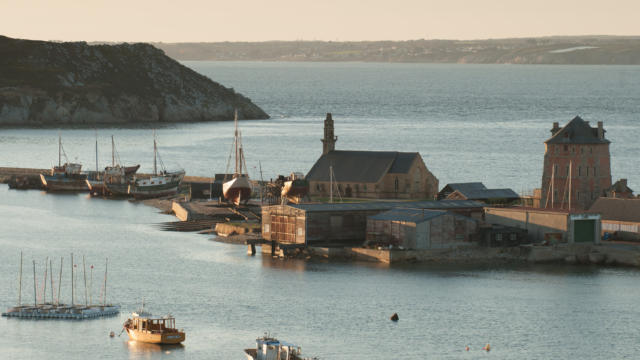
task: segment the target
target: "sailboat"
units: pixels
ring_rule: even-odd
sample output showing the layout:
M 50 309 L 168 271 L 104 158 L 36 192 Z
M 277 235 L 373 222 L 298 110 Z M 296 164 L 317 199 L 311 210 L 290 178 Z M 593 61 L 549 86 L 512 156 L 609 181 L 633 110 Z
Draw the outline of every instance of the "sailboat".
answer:
M 59 135 L 59 161 L 58 166 L 53 167 L 50 174 L 40 174 L 42 184 L 47 191 L 86 191 L 87 189 L 86 178 L 87 176 L 81 172 L 82 164 L 70 163 L 62 146 L 61 138 Z M 66 161 L 63 165 L 61 162 L 62 155 L 64 156 Z
M 252 189 L 248 174 L 243 173 L 243 165 L 246 172 L 246 167 L 242 145 L 241 138 L 241 134 L 238 128 L 238 120 L 237 111 L 236 109 L 234 118 L 235 126 L 233 149 L 235 149 L 235 169 L 231 179 L 227 181 L 227 178 L 223 184 L 223 195 L 226 200 L 238 206 L 243 201 L 246 203 L 249 199 L 251 195 Z
M 136 178 L 134 182 L 128 186 L 128 193 L 138 199 L 150 198 L 173 195 L 177 193 L 180 184 L 185 174 L 184 170 L 169 172 L 165 169 L 162 161 L 159 157 L 157 149 L 157 142 L 154 132 L 154 163 L 153 176 L 142 178 Z M 162 170 L 159 173 L 156 166 L 159 158 Z

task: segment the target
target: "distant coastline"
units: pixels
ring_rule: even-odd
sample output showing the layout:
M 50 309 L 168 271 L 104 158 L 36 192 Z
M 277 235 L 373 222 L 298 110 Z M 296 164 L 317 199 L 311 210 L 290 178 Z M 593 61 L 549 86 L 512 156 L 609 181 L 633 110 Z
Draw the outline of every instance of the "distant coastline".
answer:
M 569 36 L 475 40 L 427 40 L 336 42 L 332 41 L 283 41 L 247 42 L 151 43 L 172 58 L 183 61 L 283 61 L 306 62 L 374 62 L 407 63 L 461 63 L 484 64 L 565 64 L 588 65 L 640 65 L 640 36 Z

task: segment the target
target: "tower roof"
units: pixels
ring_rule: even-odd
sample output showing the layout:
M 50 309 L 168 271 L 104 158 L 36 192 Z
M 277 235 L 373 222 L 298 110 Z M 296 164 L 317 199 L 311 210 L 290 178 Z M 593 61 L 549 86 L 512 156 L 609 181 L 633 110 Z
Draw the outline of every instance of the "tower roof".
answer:
M 588 123 L 578 116 L 577 116 L 568 123 L 551 137 L 544 143 L 551 144 L 608 144 L 611 142 L 603 137 L 605 130 L 603 129 L 602 137 L 598 137 L 598 128 L 592 128 Z

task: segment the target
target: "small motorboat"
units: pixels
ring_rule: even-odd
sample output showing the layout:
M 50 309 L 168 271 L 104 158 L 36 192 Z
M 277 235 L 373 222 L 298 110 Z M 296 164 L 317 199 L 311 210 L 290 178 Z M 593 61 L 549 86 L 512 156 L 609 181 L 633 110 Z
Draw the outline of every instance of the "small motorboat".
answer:
M 244 349 L 248 360 L 307 360 L 318 359 L 316 358 L 303 358 L 301 354 L 301 350 L 299 346 L 284 342 L 266 334 L 256 340 L 256 348 Z

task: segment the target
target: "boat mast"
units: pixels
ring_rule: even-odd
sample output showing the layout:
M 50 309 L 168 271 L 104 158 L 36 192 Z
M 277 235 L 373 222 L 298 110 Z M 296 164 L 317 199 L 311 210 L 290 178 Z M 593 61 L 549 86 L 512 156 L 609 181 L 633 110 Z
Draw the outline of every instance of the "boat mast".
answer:
M 61 136 L 59 133 L 59 168 L 61 165 L 61 155 L 62 149 L 61 140 Z
M 56 305 L 58 305 L 59 304 L 60 296 L 61 282 L 63 266 L 63 258 L 61 255 L 61 261 L 59 277 L 58 293 L 56 301 Z
M 72 294 L 71 301 L 71 306 L 74 306 L 74 268 L 73 253 L 71 253 L 71 290 Z
M 569 190 L 568 209 L 570 213 L 571 211 L 571 205 L 572 187 L 572 161 L 570 161 L 569 176 Z
M 47 274 L 48 267 L 46 266 L 48 261 L 48 256 L 45 262 L 45 267 L 43 285 L 43 289 L 42 293 L 43 297 L 42 302 L 44 304 L 46 304 L 46 294 L 47 278 L 48 272 Z
M 96 139 L 95 143 L 96 163 L 96 174 L 99 170 L 98 161 L 98 142 L 97 129 L 96 132 Z M 97 177 L 97 174 L 96 175 Z
M 21 250 L 20 255 L 20 264 L 19 281 L 19 285 L 18 302 L 18 306 L 21 306 L 21 297 L 22 279 L 23 261 L 23 254 Z
M 112 146 L 112 167 L 115 167 L 115 149 L 114 138 L 112 134 L 111 138 Z
M 107 274 L 108 262 L 108 258 L 106 258 L 105 265 L 105 270 L 104 283 L 103 302 L 103 306 L 107 305 L 106 304 L 106 300 L 107 282 Z
M 156 176 L 158 175 L 157 170 L 157 145 L 156 140 L 155 129 L 153 133 L 154 151 L 154 171 L 153 171 Z
M 235 174 L 240 174 L 239 167 L 239 163 L 238 159 L 239 155 L 238 140 L 238 125 L 237 108 L 234 113 L 234 118 L 235 130 L 234 134 L 235 154 Z
M 87 285 L 86 270 L 85 257 L 83 254 L 83 275 L 84 279 L 85 295 L 85 306 L 88 306 L 88 292 Z
M 54 288 L 53 290 L 54 285 L 53 276 L 52 265 L 52 261 L 53 260 L 49 259 L 50 278 L 51 286 L 50 285 L 51 291 L 51 304 L 55 303 L 54 302 Z
M 36 279 L 35 261 L 34 259 L 33 262 L 33 271 L 34 289 L 34 306 L 37 306 L 37 296 Z
M 93 265 L 91 265 L 90 268 L 90 274 L 89 291 L 89 304 L 92 305 L 92 287 L 93 269 Z

